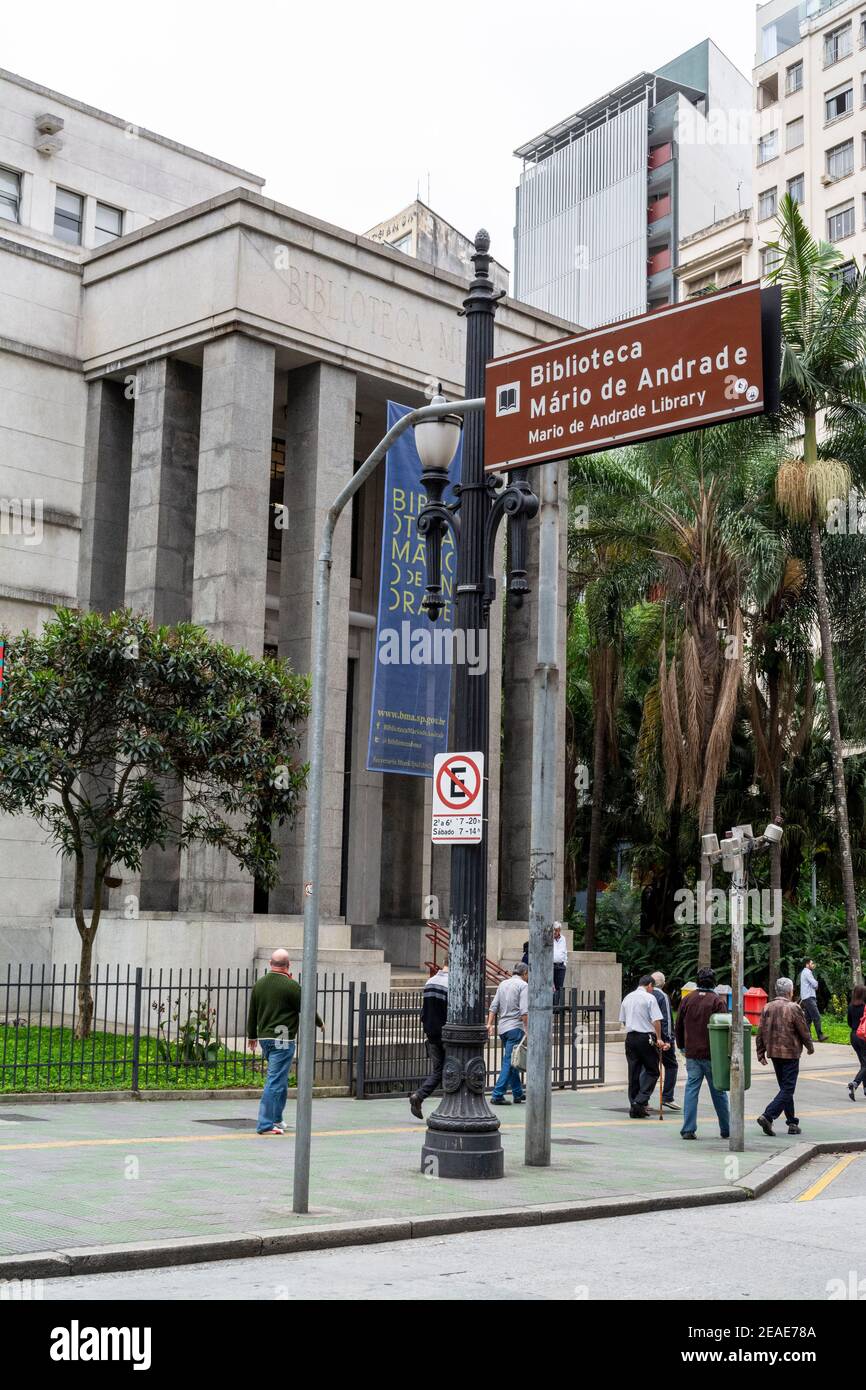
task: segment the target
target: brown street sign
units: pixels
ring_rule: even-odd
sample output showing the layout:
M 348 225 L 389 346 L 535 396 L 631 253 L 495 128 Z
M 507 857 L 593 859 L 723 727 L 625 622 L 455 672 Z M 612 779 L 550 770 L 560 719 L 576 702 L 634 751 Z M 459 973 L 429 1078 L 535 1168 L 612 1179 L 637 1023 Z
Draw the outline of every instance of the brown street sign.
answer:
M 487 363 L 485 421 L 485 467 L 489 472 L 530 465 L 635 442 L 777 408 L 779 291 L 762 291 L 757 283 L 715 293 L 699 300 L 671 306 L 546 345 L 495 359 Z

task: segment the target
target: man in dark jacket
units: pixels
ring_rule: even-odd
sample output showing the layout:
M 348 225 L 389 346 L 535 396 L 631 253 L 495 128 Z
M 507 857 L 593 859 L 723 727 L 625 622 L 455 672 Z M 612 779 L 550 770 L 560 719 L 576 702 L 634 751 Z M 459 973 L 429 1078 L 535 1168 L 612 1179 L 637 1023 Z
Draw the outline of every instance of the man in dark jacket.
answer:
M 662 1052 L 661 1059 L 664 1072 L 662 1103 L 665 1108 L 677 1112 L 680 1108 L 675 1099 L 675 1089 L 678 1072 L 678 1065 L 674 1043 L 673 1013 L 670 999 L 664 990 L 666 977 L 660 970 L 652 973 L 653 985 L 653 993 L 662 1012 L 661 1033 L 662 1041 L 670 1045 L 667 1051 Z
M 715 976 L 712 970 L 706 968 L 699 971 L 696 978 L 697 988 L 688 994 L 681 1003 L 676 1022 L 676 1043 L 685 1054 L 687 1065 L 687 1078 L 684 1102 L 684 1117 L 681 1133 L 683 1140 L 697 1139 L 697 1115 L 699 1094 L 703 1081 L 706 1079 L 719 1124 L 721 1138 L 729 1137 L 730 1123 L 728 1097 L 713 1084 L 710 1058 L 709 1035 L 709 1019 L 715 1012 L 726 1012 L 726 1003 L 715 991 Z
M 288 1090 L 288 1080 L 296 1048 L 296 1040 L 301 1004 L 301 987 L 290 975 L 290 959 L 287 951 L 279 947 L 271 956 L 268 973 L 255 982 L 250 997 L 247 1025 L 248 1046 L 254 1053 L 258 1041 L 267 1065 L 267 1076 L 260 1103 L 256 1132 L 261 1135 L 284 1135 L 283 1116 Z M 316 1013 L 316 1024 L 324 1033 L 324 1023 Z
M 418 1089 L 409 1098 L 410 1111 L 416 1118 L 423 1119 L 422 1102 L 432 1094 L 440 1084 L 445 1057 L 445 1052 L 442 1040 L 442 1029 L 447 1020 L 448 988 L 448 965 L 447 960 L 438 972 L 427 981 L 423 990 L 421 1016 L 426 1042 L 426 1049 L 430 1070 Z
M 784 1111 L 789 1135 L 799 1135 L 801 1131 L 794 1106 L 794 1095 L 799 1073 L 799 1060 L 804 1046 L 810 1055 L 814 1053 L 810 1026 L 801 1007 L 793 1001 L 794 984 L 790 978 L 782 977 L 776 981 L 775 990 L 776 998 L 762 1011 L 756 1039 L 757 1060 L 766 1067 L 768 1058 L 772 1062 L 780 1088 L 777 1094 L 757 1118 L 757 1123 L 766 1135 L 773 1136 L 772 1122 Z

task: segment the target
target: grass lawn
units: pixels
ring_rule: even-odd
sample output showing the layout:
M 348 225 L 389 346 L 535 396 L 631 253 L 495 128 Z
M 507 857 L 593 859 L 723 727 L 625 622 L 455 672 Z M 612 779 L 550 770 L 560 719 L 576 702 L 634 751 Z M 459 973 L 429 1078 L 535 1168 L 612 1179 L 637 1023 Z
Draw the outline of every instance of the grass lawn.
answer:
M 825 1013 L 822 1017 L 823 1031 L 830 1042 L 850 1045 L 850 1029 L 845 1018 L 841 1018 Z M 851 1056 L 853 1060 L 855 1056 L 852 1048 Z
M 85 1041 L 75 1039 L 71 1028 L 0 1025 L 0 1092 L 128 1090 L 132 1087 L 133 1035 L 95 1032 Z M 172 1042 L 170 1063 L 160 1053 L 157 1038 L 142 1035 L 139 1046 L 139 1090 L 229 1089 L 261 1086 L 264 1066 L 261 1056 L 219 1047 L 213 1063 L 180 1063 L 178 1046 Z

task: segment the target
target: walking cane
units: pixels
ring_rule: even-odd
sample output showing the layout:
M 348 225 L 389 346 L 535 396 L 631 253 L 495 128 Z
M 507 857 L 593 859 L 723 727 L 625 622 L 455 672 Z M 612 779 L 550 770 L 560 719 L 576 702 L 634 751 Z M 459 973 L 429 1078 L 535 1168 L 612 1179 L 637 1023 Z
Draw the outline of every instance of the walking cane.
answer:
M 659 1121 L 663 1121 L 664 1117 L 663 1110 L 663 1096 L 664 1076 L 663 1053 L 659 1044 L 657 1043 L 659 1050 Z

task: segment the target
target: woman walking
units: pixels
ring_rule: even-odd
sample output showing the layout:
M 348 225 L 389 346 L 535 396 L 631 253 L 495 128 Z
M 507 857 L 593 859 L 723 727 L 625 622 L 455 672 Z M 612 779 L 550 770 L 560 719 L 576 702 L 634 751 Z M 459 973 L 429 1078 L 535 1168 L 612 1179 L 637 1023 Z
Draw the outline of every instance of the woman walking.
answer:
M 862 1084 L 866 1093 L 866 1038 L 857 1035 L 866 1005 L 866 985 L 856 985 L 853 990 L 851 1000 L 847 1013 L 847 1021 L 851 1030 L 850 1041 L 859 1061 L 859 1069 L 854 1081 L 847 1083 L 850 1099 L 855 1102 L 857 1085 Z

